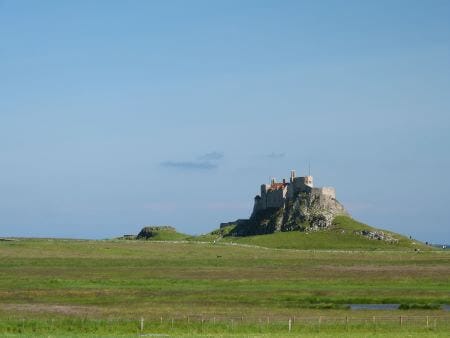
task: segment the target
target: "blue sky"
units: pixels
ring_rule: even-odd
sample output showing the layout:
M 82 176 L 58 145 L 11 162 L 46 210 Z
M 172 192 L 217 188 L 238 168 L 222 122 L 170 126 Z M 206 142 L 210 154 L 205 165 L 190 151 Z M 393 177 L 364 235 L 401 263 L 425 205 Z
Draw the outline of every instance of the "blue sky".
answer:
M 0 1 L 0 236 L 37 236 L 103 238 L 136 232 L 146 224 L 170 224 L 187 233 L 204 233 L 217 227 L 219 223 L 249 216 L 258 187 L 272 177 L 288 177 L 290 168 L 304 175 L 310 162 L 316 185 L 336 186 L 338 198 L 358 220 L 433 242 L 450 242 L 449 206 L 450 202 L 450 2 L 446 1 L 19 1 Z

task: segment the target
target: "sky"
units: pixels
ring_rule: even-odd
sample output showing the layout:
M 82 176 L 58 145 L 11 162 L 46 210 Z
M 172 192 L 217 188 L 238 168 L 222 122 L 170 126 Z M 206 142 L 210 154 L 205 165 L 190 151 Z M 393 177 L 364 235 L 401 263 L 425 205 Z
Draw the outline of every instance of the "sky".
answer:
M 0 236 L 106 238 L 136 233 L 145 225 L 172 225 L 185 233 L 200 234 L 217 228 L 219 223 L 249 217 L 259 186 L 274 177 L 280 180 L 293 169 L 303 176 L 310 168 L 316 186 L 335 186 L 338 197 L 356 220 L 435 243 L 450 243 L 450 163 L 450 1 L 232 1 L 44 1 L 0 0 Z

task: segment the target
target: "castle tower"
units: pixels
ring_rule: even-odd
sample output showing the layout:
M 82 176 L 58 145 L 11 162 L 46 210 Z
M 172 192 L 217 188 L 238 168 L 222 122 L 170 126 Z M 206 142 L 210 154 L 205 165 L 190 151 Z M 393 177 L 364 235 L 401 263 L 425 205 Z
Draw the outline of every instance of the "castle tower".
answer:
M 264 198 L 266 194 L 268 189 L 268 185 L 264 184 L 262 184 L 261 187 L 260 192 L 261 190 L 261 197 Z

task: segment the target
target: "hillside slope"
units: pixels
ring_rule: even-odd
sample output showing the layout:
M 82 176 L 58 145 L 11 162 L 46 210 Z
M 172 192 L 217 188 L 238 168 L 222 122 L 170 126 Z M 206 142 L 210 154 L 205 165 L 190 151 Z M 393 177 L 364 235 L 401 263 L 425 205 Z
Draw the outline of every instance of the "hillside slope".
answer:
M 335 250 L 400 250 L 404 249 L 431 250 L 432 248 L 422 243 L 392 232 L 375 228 L 359 222 L 347 216 L 337 216 L 330 227 L 316 231 L 295 231 L 277 232 L 270 234 L 238 237 L 229 235 L 233 232 L 232 228 L 225 227 L 215 231 L 203 238 L 213 238 L 217 241 L 255 245 L 272 248 L 299 249 Z

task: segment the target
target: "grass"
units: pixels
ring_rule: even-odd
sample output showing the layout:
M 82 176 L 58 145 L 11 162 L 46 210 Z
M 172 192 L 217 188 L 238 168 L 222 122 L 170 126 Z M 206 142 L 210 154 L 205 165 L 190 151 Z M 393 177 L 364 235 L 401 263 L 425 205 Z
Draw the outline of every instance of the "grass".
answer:
M 406 335 L 411 336 L 440 336 L 444 337 L 450 328 L 447 322 L 433 322 L 427 327 L 423 323 L 415 322 L 405 323 L 400 327 L 396 320 L 382 323 L 374 323 L 370 320 L 365 322 L 359 320 L 345 324 L 334 321 L 329 323 L 309 322 L 294 322 L 290 332 L 287 320 L 267 323 L 266 321 L 252 322 L 241 321 L 237 318 L 224 321 L 192 321 L 188 322 L 185 318 L 176 320 L 166 319 L 150 322 L 144 320 L 141 331 L 141 320 L 132 321 L 128 320 L 108 320 L 74 319 L 67 318 L 58 320 L 12 320 L 0 322 L 0 331 L 9 336 L 18 335 L 35 336 L 54 335 L 89 336 L 94 335 L 135 336 L 140 334 L 147 335 L 182 336 L 209 336 L 214 335 L 238 337 L 275 336 L 315 336 L 321 335 L 326 336 L 358 336 L 370 334 L 374 336 L 382 336 L 386 335 L 402 337 Z
M 333 222 L 333 226 L 325 230 L 310 232 L 301 232 L 297 231 L 289 232 L 277 232 L 272 234 L 240 237 L 224 237 L 221 241 L 261 246 L 273 248 L 294 249 L 323 250 L 403 250 L 408 249 L 433 250 L 433 248 L 417 241 L 411 240 L 404 236 L 384 230 L 381 230 L 399 241 L 395 243 L 390 243 L 386 241 L 370 239 L 359 234 L 357 232 L 364 230 L 375 231 L 380 231 L 380 230 L 356 221 L 349 217 L 345 216 L 337 216 Z
M 416 252 L 410 247 L 393 250 L 289 250 L 232 244 L 228 242 L 207 243 L 197 242 L 127 241 L 123 240 L 103 241 L 40 239 L 20 239 L 0 242 L 0 334 L 51 334 L 61 335 L 68 332 L 76 333 L 109 334 L 109 327 L 114 327 L 114 333 L 135 334 L 137 319 L 144 317 L 149 325 L 156 325 L 160 316 L 182 318 L 188 315 L 229 318 L 244 316 L 254 321 L 233 331 L 223 328 L 223 334 L 282 334 L 275 324 L 266 331 L 260 331 L 258 320 L 270 316 L 284 322 L 293 315 L 299 318 L 324 316 L 335 317 L 405 316 L 428 315 L 448 316 L 448 312 L 434 308 L 434 304 L 450 304 L 450 252 L 438 250 Z M 352 311 L 345 309 L 347 303 L 388 303 L 409 304 L 408 310 L 386 311 Z M 183 326 L 179 326 L 175 325 L 174 334 L 202 333 Z M 46 325 L 53 320 L 54 328 L 51 332 Z M 361 330 L 356 323 L 350 332 Z M 415 332 L 427 333 L 420 326 Z M 24 319 L 24 331 L 18 331 Z M 313 335 L 317 328 L 312 327 L 309 332 Z M 165 327 L 158 332 L 168 332 Z

